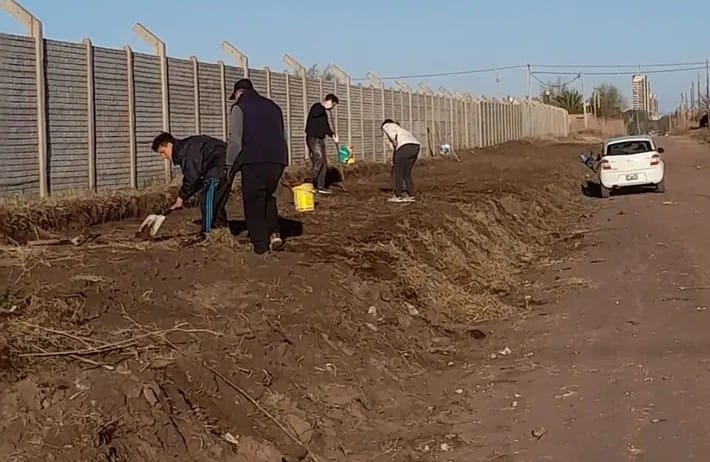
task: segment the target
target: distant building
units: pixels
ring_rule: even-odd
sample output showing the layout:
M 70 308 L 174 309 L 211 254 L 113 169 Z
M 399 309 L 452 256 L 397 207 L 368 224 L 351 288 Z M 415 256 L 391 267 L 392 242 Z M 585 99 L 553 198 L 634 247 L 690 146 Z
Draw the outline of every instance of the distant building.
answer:
M 648 111 L 650 120 L 659 120 L 659 110 L 658 99 L 656 94 L 651 94 L 649 98 L 649 109 Z
M 643 111 L 650 115 L 651 111 L 651 94 L 649 81 L 646 75 L 642 74 L 638 74 L 632 76 L 632 109 L 639 111 Z

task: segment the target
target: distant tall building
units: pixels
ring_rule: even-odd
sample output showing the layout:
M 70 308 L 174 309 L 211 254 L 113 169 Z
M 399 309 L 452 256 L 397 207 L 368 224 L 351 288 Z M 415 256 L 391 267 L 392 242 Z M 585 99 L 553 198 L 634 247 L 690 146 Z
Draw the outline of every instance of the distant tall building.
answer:
M 654 120 L 658 120 L 659 118 L 659 110 L 658 99 L 656 94 L 651 94 L 649 100 L 650 100 L 649 109 L 649 119 Z
M 644 111 L 650 115 L 651 111 L 651 97 L 650 84 L 646 75 L 640 74 L 632 76 L 632 108 L 635 110 Z

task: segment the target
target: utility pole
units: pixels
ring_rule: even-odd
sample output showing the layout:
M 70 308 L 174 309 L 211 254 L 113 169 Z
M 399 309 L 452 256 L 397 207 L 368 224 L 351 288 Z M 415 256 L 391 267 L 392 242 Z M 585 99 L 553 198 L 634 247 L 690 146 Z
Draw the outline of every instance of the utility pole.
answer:
M 587 102 L 586 103 L 585 91 L 584 80 L 584 76 L 583 72 L 580 72 L 581 86 L 582 99 L 583 105 L 584 125 L 585 129 L 588 129 Z
M 529 63 L 527 66 L 527 76 L 528 96 L 528 101 L 531 101 L 532 97 L 532 80 L 531 67 Z
M 695 94 L 696 96 L 695 89 L 695 82 L 691 82 L 690 93 L 690 108 L 691 112 L 694 111 L 695 107 Z
M 706 110 L 709 114 L 710 112 L 710 67 L 709 60 L 707 59 L 705 60 L 706 70 L 706 101 L 705 99 L 706 105 Z
M 696 97 L 697 109 L 700 110 L 701 108 L 702 95 L 701 88 L 701 76 L 698 72 L 697 78 Z
M 595 116 L 599 117 L 599 113 L 601 108 L 601 94 L 599 90 L 597 88 L 595 102 L 596 105 Z

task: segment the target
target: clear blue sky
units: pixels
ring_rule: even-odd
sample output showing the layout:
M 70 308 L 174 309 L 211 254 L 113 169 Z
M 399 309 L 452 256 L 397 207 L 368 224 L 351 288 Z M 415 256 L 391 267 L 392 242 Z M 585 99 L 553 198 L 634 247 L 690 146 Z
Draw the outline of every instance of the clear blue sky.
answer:
M 206 61 L 227 60 L 218 47 L 222 40 L 229 40 L 249 56 L 252 67 L 270 66 L 274 70 L 283 70 L 282 55 L 287 51 L 307 66 L 316 63 L 323 66 L 334 61 L 356 78 L 370 70 L 382 76 L 442 72 L 521 64 L 631 64 L 704 61 L 710 53 L 710 34 L 707 30 L 707 2 L 691 0 L 676 4 L 667 0 L 543 0 L 539 1 L 519 0 L 378 0 L 339 1 L 293 0 L 231 1 L 227 0 L 115 0 L 21 0 L 22 4 L 44 21 L 46 37 L 76 42 L 88 36 L 99 46 L 120 47 L 130 43 L 138 51 L 149 51 L 132 33 L 132 25 L 138 20 L 163 38 L 171 56 L 187 57 L 193 54 Z M 414 79 L 411 83 L 423 81 L 433 88 L 443 87 L 487 96 L 524 95 L 527 91 L 525 69 L 495 73 L 449 77 Z M 658 93 L 662 110 L 673 109 L 699 71 L 649 75 L 653 91 Z M 587 89 L 606 81 L 616 84 L 626 96 L 630 96 L 630 76 L 613 77 L 588 75 L 585 79 Z M 25 33 L 8 14 L 0 11 L 0 32 Z M 555 76 L 539 76 L 542 80 L 555 81 Z M 633 73 L 634 68 L 622 69 Z

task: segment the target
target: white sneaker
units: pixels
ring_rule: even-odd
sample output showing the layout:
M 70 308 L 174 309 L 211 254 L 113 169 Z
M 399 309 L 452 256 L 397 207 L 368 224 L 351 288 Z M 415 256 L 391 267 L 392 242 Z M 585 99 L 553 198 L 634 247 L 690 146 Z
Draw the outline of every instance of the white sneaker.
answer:
M 393 203 L 402 203 L 406 201 L 406 199 L 402 197 L 393 196 L 389 198 L 388 197 L 387 201 Z
M 283 239 L 277 234 L 275 233 L 270 236 L 270 250 L 273 251 L 278 251 L 282 249 L 284 244 Z
M 333 192 L 327 189 L 318 189 L 317 192 L 318 194 L 327 195 L 331 195 L 332 193 Z

